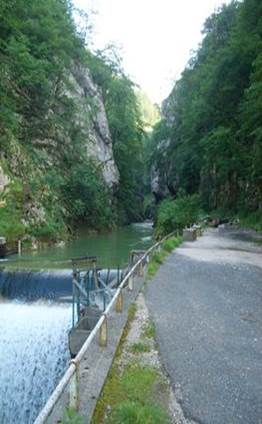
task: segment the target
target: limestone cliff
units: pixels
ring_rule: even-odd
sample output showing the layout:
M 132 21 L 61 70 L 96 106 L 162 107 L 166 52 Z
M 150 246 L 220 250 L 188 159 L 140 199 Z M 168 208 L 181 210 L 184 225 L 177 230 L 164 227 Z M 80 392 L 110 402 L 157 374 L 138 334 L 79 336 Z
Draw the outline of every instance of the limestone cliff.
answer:
M 19 229 L 18 236 L 24 233 L 26 237 L 31 233 L 33 239 L 40 237 L 57 239 L 64 232 L 67 222 L 71 222 L 78 217 L 82 218 L 77 210 L 86 207 L 85 199 L 89 198 L 88 203 L 94 202 L 101 213 L 104 203 L 99 203 L 103 194 L 99 189 L 93 190 L 92 183 L 97 176 L 95 169 L 99 170 L 103 181 L 98 187 L 105 191 L 107 198 L 107 207 L 111 207 L 113 197 L 119 182 L 119 173 L 114 159 L 112 141 L 102 96 L 99 87 L 95 85 L 87 67 L 74 65 L 66 75 L 66 83 L 60 84 L 59 93 L 54 92 L 54 96 L 47 113 L 39 122 L 47 122 L 46 127 L 35 137 L 26 143 L 18 138 L 12 138 L 9 149 L 2 150 L 0 154 L 0 201 L 4 209 L 0 218 L 0 233 L 11 234 L 12 223 L 6 230 L 4 223 L 8 216 L 14 216 L 15 222 Z M 94 164 L 94 175 L 90 174 L 90 195 L 81 194 L 81 188 L 69 185 L 74 173 L 71 166 L 85 160 L 85 154 L 87 162 L 90 157 Z M 96 211 L 90 207 L 90 213 L 87 220 L 92 227 L 101 226 Z M 78 141 L 81 145 L 81 158 L 73 151 L 77 149 L 73 135 L 74 130 L 78 135 Z M 64 202 L 62 197 L 68 185 L 72 194 Z M 66 122 L 68 104 L 66 99 L 70 100 L 73 111 Z M 30 128 L 30 121 L 25 125 Z M 80 196 L 73 194 L 78 191 Z M 93 213 L 92 223 L 90 217 Z M 22 231 L 20 225 L 24 226 Z M 4 168 L 1 163 L 5 164 Z
M 5 187 L 9 184 L 10 180 L 8 176 L 5 173 L 2 167 L 0 165 L 0 193 L 2 193 L 5 189 Z
M 176 175 L 173 175 L 173 171 L 172 164 L 169 159 L 170 138 L 168 130 L 171 126 L 173 122 L 173 118 L 172 114 L 169 109 L 173 107 L 173 100 L 172 95 L 162 103 L 161 114 L 162 120 L 165 124 L 165 128 L 162 132 L 162 136 L 154 147 L 154 158 L 155 158 L 151 167 L 151 191 L 155 197 L 157 202 L 161 200 L 169 195 L 175 195 L 177 191 L 178 187 L 178 183 Z
M 78 117 L 81 128 L 86 141 L 86 147 L 87 155 L 94 157 L 99 164 L 100 162 L 104 180 L 109 188 L 115 188 L 119 181 L 119 173 L 114 160 L 112 145 L 112 141 L 110 133 L 106 114 L 101 93 L 99 89 L 93 82 L 88 69 L 82 66 L 75 66 L 70 77 L 71 85 L 70 91 L 67 91 L 67 95 L 72 98 L 78 105 L 79 112 Z

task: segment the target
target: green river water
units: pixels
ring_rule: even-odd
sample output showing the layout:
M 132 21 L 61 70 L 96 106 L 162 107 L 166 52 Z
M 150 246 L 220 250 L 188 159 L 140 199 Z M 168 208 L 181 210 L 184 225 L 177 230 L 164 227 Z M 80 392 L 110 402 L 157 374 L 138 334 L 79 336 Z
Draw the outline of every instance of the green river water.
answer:
M 152 223 L 147 222 L 143 223 L 135 223 L 125 227 L 118 228 L 109 233 L 95 234 L 90 234 L 84 229 L 79 230 L 77 237 L 73 240 L 61 246 L 56 246 L 46 247 L 37 251 L 23 252 L 21 258 L 16 255 L 11 256 L 7 262 L 5 262 L 5 266 L 16 268 L 40 269 L 67 268 L 71 267 L 71 258 L 88 255 L 93 256 L 97 256 L 98 262 L 98 266 L 104 268 L 109 267 L 114 268 L 118 266 L 121 267 L 127 263 L 130 250 L 135 249 L 148 249 L 153 243 L 153 234 Z

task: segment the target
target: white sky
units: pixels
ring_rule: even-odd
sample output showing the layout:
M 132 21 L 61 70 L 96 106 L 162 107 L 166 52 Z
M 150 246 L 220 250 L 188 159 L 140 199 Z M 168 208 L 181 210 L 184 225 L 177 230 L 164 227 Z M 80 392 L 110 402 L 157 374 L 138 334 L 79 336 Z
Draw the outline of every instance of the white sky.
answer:
M 228 0 L 95 0 L 74 0 L 75 5 L 87 11 L 91 9 L 98 13 L 92 17 L 93 27 L 93 42 L 95 48 L 101 48 L 112 42 L 121 47 L 121 54 L 125 71 L 149 96 L 153 102 L 160 103 L 170 92 L 176 79 L 178 79 L 188 60 L 192 49 L 196 49 L 201 39 L 201 29 L 206 18 L 218 7 L 223 3 L 228 3 Z

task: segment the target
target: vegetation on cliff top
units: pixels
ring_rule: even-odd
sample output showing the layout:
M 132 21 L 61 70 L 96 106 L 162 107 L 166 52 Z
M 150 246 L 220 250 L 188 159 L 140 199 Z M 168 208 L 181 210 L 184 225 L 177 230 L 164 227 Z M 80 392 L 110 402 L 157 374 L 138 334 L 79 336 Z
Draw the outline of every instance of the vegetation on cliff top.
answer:
M 120 214 L 126 221 L 141 217 L 140 199 L 143 179 L 142 142 L 142 131 L 139 111 L 133 85 L 120 68 L 118 62 L 101 55 L 95 56 L 86 47 L 86 37 L 90 30 L 87 23 L 87 33 L 81 35 L 77 30 L 73 17 L 73 9 L 70 0 L 16 0 L 0 4 L 0 164 L 11 181 L 6 191 L 1 194 L 1 200 L 5 200 L 7 206 L 0 210 L 0 232 L 11 240 L 24 234 L 46 239 L 56 239 L 66 234 L 68 226 L 81 222 L 95 229 L 109 228 L 117 221 Z M 91 122 L 91 115 L 96 112 L 91 97 L 88 93 L 83 101 L 90 113 L 85 116 L 85 132 L 79 118 L 83 112 L 77 101 L 68 94 L 72 88 L 72 70 L 75 66 L 90 69 L 94 80 L 102 90 L 113 143 L 115 160 L 120 173 L 120 184 L 115 194 L 108 188 L 103 178 L 99 163 L 89 157 L 87 153 L 87 135 Z
M 179 190 L 183 189 L 187 195 L 199 194 L 202 207 L 207 211 L 220 210 L 219 214 L 230 216 L 235 215 L 254 216 L 256 223 L 260 219 L 260 228 L 262 223 L 261 203 L 262 195 L 261 187 L 262 163 L 261 158 L 262 130 L 262 3 L 258 0 L 245 0 L 241 2 L 234 1 L 220 9 L 206 20 L 203 31 L 204 37 L 201 45 L 191 58 L 181 77 L 163 106 L 164 119 L 156 126 L 153 138 L 153 151 L 151 159 L 156 165 L 172 196 L 176 197 Z
M 130 79 L 126 77 L 121 67 L 121 62 L 114 48 L 110 48 L 107 50 L 97 52 L 97 56 L 93 57 L 89 65 L 94 80 L 102 89 L 103 97 L 113 144 L 114 157 L 120 174 L 120 182 L 116 195 L 118 210 L 118 214 L 120 221 L 125 222 L 140 221 L 143 217 L 143 199 L 146 188 L 145 186 L 146 182 L 145 178 L 146 172 L 143 141 L 145 136 L 140 107 L 135 90 L 135 86 Z

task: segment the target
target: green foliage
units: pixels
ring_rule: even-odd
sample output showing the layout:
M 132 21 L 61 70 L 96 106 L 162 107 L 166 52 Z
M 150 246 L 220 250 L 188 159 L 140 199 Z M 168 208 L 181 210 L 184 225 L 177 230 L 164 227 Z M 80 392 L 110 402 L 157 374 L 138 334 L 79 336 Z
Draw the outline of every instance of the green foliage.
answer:
M 172 237 L 163 242 L 162 247 L 166 252 L 171 253 L 181 242 L 181 237 Z
M 251 228 L 257 231 L 258 231 L 262 232 L 262 214 L 260 210 L 257 211 L 252 213 L 245 214 L 245 213 L 240 214 L 234 219 L 239 220 L 241 228 L 242 227 L 247 228 Z
M 44 240 L 65 237 L 66 227 L 83 223 L 98 230 L 112 227 L 117 220 L 116 208 L 125 221 L 138 220 L 143 217 L 144 164 L 140 113 L 133 84 L 123 73 L 119 60 L 114 50 L 92 54 L 84 47 L 90 31 L 88 16 L 81 15 L 81 21 L 86 26 L 84 32 L 80 33 L 76 29 L 73 17 L 74 9 L 70 0 L 17 0 L 10 2 L 0 2 L 0 131 L 1 160 L 8 164 L 9 175 L 20 178 L 23 188 L 23 199 L 9 216 L 11 205 L 0 211 L 0 230 L 10 238 L 15 238 L 23 233 L 25 229 L 21 222 L 26 222 L 26 233 Z M 68 96 L 68 92 L 74 90 L 72 79 L 75 69 L 85 69 L 90 68 L 94 80 L 102 90 L 110 128 L 112 134 L 115 159 L 120 172 L 120 186 L 115 195 L 117 202 L 113 198 L 113 192 L 107 189 L 98 165 L 88 158 L 87 150 L 88 134 L 92 124 L 92 115 L 96 112 L 92 97 L 88 93 L 80 102 L 72 96 Z M 31 209 L 41 211 L 41 219 L 36 219 Z M 86 109 L 82 106 L 86 101 Z
M 148 321 L 150 322 L 144 327 L 143 332 L 143 337 L 151 339 L 154 339 L 156 334 L 156 331 L 154 323 L 152 321 Z
M 110 386 L 112 391 L 110 395 L 112 410 L 108 418 L 107 422 L 114 424 L 121 423 L 135 423 L 139 424 L 150 423 L 168 423 L 169 421 L 167 414 L 163 411 L 161 407 L 155 404 L 153 398 L 154 388 L 159 377 L 157 371 L 149 367 L 143 367 L 136 365 L 131 365 L 125 369 L 122 376 L 118 376 L 116 385 Z
M 152 257 L 150 261 L 148 266 L 147 273 L 148 277 L 151 278 L 155 275 L 159 267 L 164 261 L 168 254 L 169 254 L 182 242 L 182 238 L 178 236 L 179 237 L 172 237 L 164 241 L 161 246 L 161 250 L 159 252 L 155 252 Z
M 147 95 L 146 93 L 141 90 L 137 90 L 136 95 L 137 95 L 139 107 L 141 111 L 141 117 L 143 124 L 144 128 L 147 130 L 151 130 L 160 120 L 160 111 L 158 106 L 152 103 L 150 99 Z
M 175 200 L 171 199 L 166 199 L 160 204 L 157 212 L 156 229 L 156 233 L 159 238 L 165 235 L 170 233 L 175 230 L 180 230 L 197 222 L 200 214 L 199 199 L 197 195 L 187 196 L 179 197 Z
M 62 195 L 65 206 L 73 223 L 85 222 L 90 228 L 101 229 L 109 228 L 113 220 L 112 213 L 112 208 L 110 202 L 110 197 L 106 191 L 101 172 L 98 166 L 92 160 L 87 160 L 83 163 L 77 163 L 72 166 L 70 174 L 66 177 L 62 186 Z
M 6 205 L 0 209 L 0 234 L 5 237 L 9 241 L 14 241 L 18 239 L 18 238 L 22 238 L 25 233 L 25 226 L 21 222 L 23 210 L 23 188 L 21 182 L 16 179 L 13 183 L 9 184 L 8 190 L 2 195 L 2 199 Z
M 134 320 L 137 309 L 137 307 L 136 303 L 132 303 L 129 308 L 128 311 L 128 322 L 132 322 Z
M 152 257 L 152 262 L 154 262 L 159 265 L 161 265 L 164 261 L 166 254 L 165 252 L 161 250 L 160 252 L 155 252 Z
M 102 52 L 96 57 L 91 56 L 89 64 L 94 80 L 101 86 L 110 130 L 112 136 L 114 157 L 120 174 L 120 184 L 116 195 L 118 202 L 118 206 L 120 221 L 128 222 L 139 221 L 143 218 L 143 198 L 145 190 L 145 171 L 144 150 L 143 141 L 144 135 L 141 118 L 141 113 L 132 81 L 124 75 L 120 65 L 121 62 L 114 49 L 111 48 Z
M 262 86 L 261 82 L 262 56 L 262 2 L 255 0 L 244 0 L 243 2 L 233 1 L 228 5 L 224 5 L 207 19 L 203 30 L 204 38 L 199 48 L 193 55 L 163 107 L 164 119 L 156 126 L 152 140 L 153 153 L 150 158 L 160 171 L 161 177 L 169 188 L 171 194 L 176 196 L 180 187 L 188 194 L 200 193 L 202 206 L 207 210 L 221 208 L 232 213 L 242 210 L 250 214 L 259 208 L 262 196 L 261 187 L 261 161 L 262 119 L 261 112 Z M 166 213 L 172 215 L 172 207 L 166 207 Z M 173 221 L 167 217 L 171 227 Z
M 149 405 L 147 404 L 144 405 L 138 402 L 129 401 L 125 401 L 120 404 L 116 409 L 110 422 L 113 424 L 146 424 L 144 423 L 153 424 L 166 424 L 171 423 L 167 415 L 159 406 L 152 404 Z
M 41 0 L 36 2 L 32 0 L 18 0 L 13 2 L 1 3 L 0 10 L 1 21 L 0 40 L 1 81 L 0 86 L 0 114 L 1 118 L 0 133 L 2 143 L 7 143 L 12 136 L 17 137 L 27 145 L 31 140 L 38 138 L 43 139 L 50 134 L 50 127 L 54 127 L 56 115 L 49 113 L 62 103 L 64 97 L 60 89 L 62 82 L 66 82 L 65 75 L 65 70 L 70 68 L 73 60 L 79 60 L 83 51 L 83 42 L 76 34 L 74 25 L 68 1 L 48 0 Z M 57 95 L 54 100 L 54 91 Z
M 161 251 L 153 254 L 153 255 L 148 266 L 147 273 L 147 274 L 149 278 L 153 277 L 156 273 L 159 267 L 164 261 L 167 255 L 167 252 L 165 251 Z
M 59 219 L 56 217 L 46 215 L 45 218 L 44 222 L 33 224 L 32 223 L 28 231 L 28 234 L 42 241 L 55 241 L 65 236 L 66 230 L 65 225 L 61 218 Z
M 71 408 L 68 408 L 65 413 L 65 415 L 63 419 L 62 424 L 84 424 L 84 419 L 78 412 Z
M 150 262 L 148 266 L 147 273 L 149 279 L 153 277 L 156 273 L 159 267 L 159 264 L 155 262 Z
M 130 350 L 133 353 L 138 353 L 136 354 L 150 352 L 151 348 L 149 345 L 142 342 L 138 342 L 131 345 Z
M 122 386 L 124 391 L 129 394 L 129 398 L 135 401 L 146 401 L 150 400 L 151 394 L 152 385 L 153 385 L 157 378 L 157 371 L 149 367 L 144 367 L 133 365 L 124 370 L 122 377 Z
M 165 394 L 168 390 L 163 381 L 162 376 L 157 369 L 139 364 L 139 356 L 136 362 L 131 361 L 123 367 L 121 355 L 123 351 L 123 346 L 135 316 L 137 308 L 136 302 L 130 306 L 128 313 L 128 320 L 115 356 L 114 362 L 108 376 L 101 395 L 96 406 L 96 410 L 92 418 L 92 424 L 98 424 L 105 422 L 113 424 L 120 423 L 135 423 L 139 424 L 150 423 L 169 423 L 169 419 L 162 406 L 165 405 L 164 399 L 158 396 L 159 387 L 165 388 Z M 148 348 L 142 341 L 133 345 L 138 353 L 143 353 Z M 154 332 L 152 325 L 146 329 L 149 339 Z

